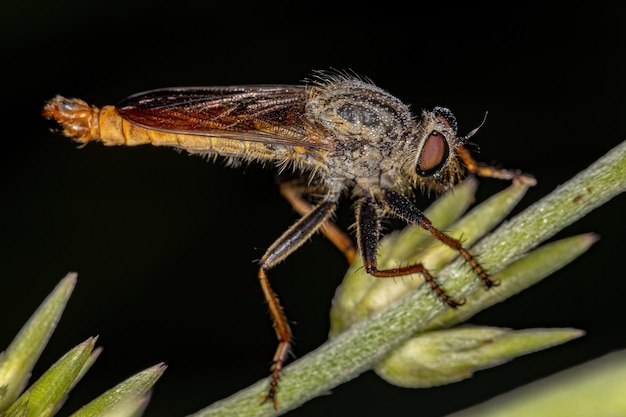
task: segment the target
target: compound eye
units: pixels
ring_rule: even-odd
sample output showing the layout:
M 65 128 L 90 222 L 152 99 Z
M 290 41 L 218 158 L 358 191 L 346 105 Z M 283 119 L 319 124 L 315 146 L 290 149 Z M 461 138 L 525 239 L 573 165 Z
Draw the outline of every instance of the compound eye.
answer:
M 447 163 L 449 155 L 449 148 L 445 137 L 439 131 L 434 131 L 430 133 L 423 146 L 418 157 L 416 165 L 416 170 L 417 174 L 423 177 L 427 177 L 432 176 L 440 172 Z
M 450 109 L 443 107 L 438 106 L 433 109 L 433 112 L 438 119 L 442 121 L 451 128 L 454 132 L 456 134 L 458 127 L 457 121 L 455 116 Z

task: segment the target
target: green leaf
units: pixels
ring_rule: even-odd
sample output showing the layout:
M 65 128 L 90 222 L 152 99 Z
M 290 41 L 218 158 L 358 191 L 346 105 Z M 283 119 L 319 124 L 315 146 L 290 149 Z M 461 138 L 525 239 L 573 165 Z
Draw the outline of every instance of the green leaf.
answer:
M 562 417 L 609 417 L 626 415 L 626 351 L 622 350 L 608 355 L 533 383 L 497 397 L 482 404 L 452 415 L 448 417 L 516 417 L 539 416 Z
M 492 327 L 464 326 L 456 328 L 423 333 L 411 339 L 374 367 L 376 373 L 390 383 L 403 387 L 422 388 L 455 382 L 469 377 L 476 371 L 501 364 L 518 356 L 530 353 L 566 342 L 581 336 L 584 332 L 574 329 L 532 329 L 516 331 Z
M 109 390 L 92 401 L 70 416 L 73 417 L 133 417 L 141 414 L 149 399 L 148 392 L 167 368 L 164 364 L 157 364 L 131 377 Z
M 96 338 L 90 338 L 66 354 L 47 371 L 22 395 L 7 409 L 7 417 L 46 417 L 54 414 L 62 403 L 88 359 L 95 345 Z
M 76 273 L 70 273 L 62 280 L 23 327 L 1 357 L 0 362 L 0 411 L 5 410 L 19 395 L 25 387 L 31 374 L 33 368 L 56 326 L 62 314 L 76 283 Z
M 598 239 L 597 235 L 590 233 L 585 233 L 546 244 L 523 256 L 510 264 L 492 277 L 500 283 L 497 287 L 487 290 L 482 287 L 478 287 L 466 295 L 466 304 L 459 308 L 446 310 L 430 323 L 424 327 L 422 331 L 452 326 L 465 321 L 477 313 L 495 304 L 500 302 L 533 285 L 574 260 L 588 250 Z

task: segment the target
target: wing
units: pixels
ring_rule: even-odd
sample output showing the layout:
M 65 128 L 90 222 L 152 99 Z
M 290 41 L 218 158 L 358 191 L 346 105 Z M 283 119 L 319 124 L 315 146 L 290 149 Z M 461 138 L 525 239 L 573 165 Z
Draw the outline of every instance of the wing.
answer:
M 305 117 L 305 105 L 310 91 L 304 86 L 268 85 L 264 86 L 203 87 L 173 88 L 153 90 L 133 95 L 116 104 L 116 109 L 122 118 L 144 127 L 161 131 L 246 141 L 250 141 L 324 149 L 332 149 L 331 144 L 324 132 L 313 126 Z

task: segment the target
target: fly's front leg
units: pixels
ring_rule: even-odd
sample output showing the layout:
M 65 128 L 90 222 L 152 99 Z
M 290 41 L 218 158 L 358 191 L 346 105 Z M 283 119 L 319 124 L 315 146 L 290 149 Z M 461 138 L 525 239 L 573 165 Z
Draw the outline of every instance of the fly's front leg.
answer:
M 333 222 L 328 219 L 322 225 L 320 229 L 327 239 L 337 247 L 345 256 L 349 264 L 353 264 L 356 254 L 356 249 L 352 239 Z M 314 206 L 302 197 L 298 189 L 298 185 L 293 181 L 279 181 L 279 189 L 281 194 L 301 216 L 305 216 L 314 209 Z
M 447 246 L 459 253 L 481 279 L 486 287 L 492 287 L 498 283 L 490 279 L 487 273 L 479 263 L 474 258 L 470 251 L 463 247 L 460 241 L 442 232 L 433 226 L 429 219 L 405 196 L 396 192 L 390 191 L 386 191 L 384 195 L 384 201 L 391 211 L 397 216 L 412 224 L 416 224 L 428 231 L 438 240 Z
M 385 278 L 404 276 L 416 273 L 420 273 L 428 283 L 439 298 L 452 307 L 456 307 L 462 303 L 462 301 L 456 300 L 446 294 L 426 268 L 421 263 L 410 265 L 403 267 L 379 270 L 377 266 L 377 252 L 380 235 L 380 209 L 376 203 L 369 197 L 365 197 L 357 208 L 356 216 L 357 218 L 357 237 L 365 268 L 368 273 L 376 277 Z M 418 211 L 422 218 L 426 218 Z M 423 227 L 418 221 L 416 223 Z
M 532 175 L 525 173 L 518 169 L 506 169 L 500 168 L 479 162 L 472 157 L 470 152 L 463 146 L 456 147 L 457 154 L 465 167 L 471 172 L 480 176 L 515 181 L 531 186 L 536 185 L 536 180 Z
M 278 406 L 278 400 L 276 394 L 280 373 L 290 351 L 290 346 L 292 338 L 292 333 L 286 317 L 280 304 L 277 296 L 270 286 L 267 275 L 268 271 L 292 253 L 311 237 L 334 212 L 337 198 L 333 196 L 329 196 L 302 217 L 277 240 L 271 246 L 260 260 L 258 276 L 264 297 L 267 302 L 273 324 L 279 343 L 272 362 L 270 380 L 270 388 L 267 396 L 263 397 L 262 402 L 271 399 L 276 409 Z

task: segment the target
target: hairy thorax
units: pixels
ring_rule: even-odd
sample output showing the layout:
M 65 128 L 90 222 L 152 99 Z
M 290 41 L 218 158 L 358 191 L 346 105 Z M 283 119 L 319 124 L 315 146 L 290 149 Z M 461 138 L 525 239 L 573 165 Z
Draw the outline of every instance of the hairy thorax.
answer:
M 391 186 L 385 182 L 393 182 L 398 163 L 404 160 L 403 156 L 410 144 L 415 125 L 407 106 L 383 90 L 371 84 L 359 80 L 349 79 L 342 79 L 311 88 L 310 97 L 306 105 L 305 115 L 311 123 L 324 128 L 332 139 L 335 149 L 327 154 L 325 163 L 326 175 L 329 179 L 346 183 L 370 184 L 379 187 Z

